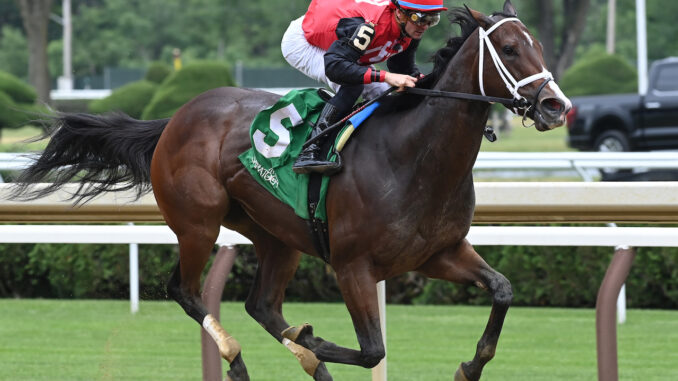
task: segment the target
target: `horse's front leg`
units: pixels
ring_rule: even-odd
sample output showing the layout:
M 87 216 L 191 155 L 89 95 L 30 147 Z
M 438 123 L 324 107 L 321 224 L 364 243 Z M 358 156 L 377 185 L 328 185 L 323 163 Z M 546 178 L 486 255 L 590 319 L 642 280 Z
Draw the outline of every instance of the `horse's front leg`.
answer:
M 493 269 L 481 258 L 468 241 L 464 240 L 458 246 L 440 252 L 433 256 L 422 266 L 417 270 L 429 277 L 443 279 L 462 284 L 474 284 L 490 292 L 493 302 L 490 316 L 484 332 L 477 344 L 477 348 L 473 360 L 461 364 L 455 375 L 455 381 L 475 381 L 479 380 L 484 366 L 494 357 L 496 348 L 506 314 L 512 299 L 512 291 L 510 283 L 503 275 Z
M 339 346 L 322 338 L 313 336 L 313 331 L 310 325 L 305 325 L 289 328 L 283 332 L 283 336 L 313 351 L 319 360 L 329 362 L 357 365 L 367 368 L 371 368 L 377 365 L 385 355 L 385 350 L 380 325 L 376 283 L 374 276 L 369 271 L 370 265 L 366 263 L 355 263 L 335 268 L 338 284 L 352 319 L 360 347 L 360 351 Z

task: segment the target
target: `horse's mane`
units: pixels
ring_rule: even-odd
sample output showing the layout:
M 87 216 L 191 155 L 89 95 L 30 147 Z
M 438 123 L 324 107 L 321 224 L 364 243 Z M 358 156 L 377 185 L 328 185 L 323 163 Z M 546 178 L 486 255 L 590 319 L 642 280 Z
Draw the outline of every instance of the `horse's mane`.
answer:
M 472 16 L 466 8 L 459 7 L 452 9 L 449 13 L 450 23 L 459 25 L 461 32 L 461 36 L 454 36 L 449 39 L 444 47 L 440 49 L 433 55 L 432 59 L 434 63 L 434 67 L 431 73 L 420 82 L 417 87 L 428 88 L 432 88 L 437 82 L 444 72 L 448 64 L 471 34 L 475 31 L 478 26 L 477 22 Z
M 431 58 L 434 64 L 432 72 L 417 82 L 416 87 L 428 89 L 433 88 L 445 71 L 448 64 L 471 34 L 475 31 L 478 26 L 477 22 L 466 8 L 462 7 L 452 8 L 448 13 L 450 23 L 458 25 L 461 31 L 459 36 L 453 36 L 449 38 L 445 46 L 438 50 Z M 417 105 L 423 98 L 422 96 L 402 93 L 396 96 L 391 96 L 387 97 L 381 102 L 382 106 L 377 109 L 377 113 L 389 113 L 394 110 L 402 110 L 411 108 Z

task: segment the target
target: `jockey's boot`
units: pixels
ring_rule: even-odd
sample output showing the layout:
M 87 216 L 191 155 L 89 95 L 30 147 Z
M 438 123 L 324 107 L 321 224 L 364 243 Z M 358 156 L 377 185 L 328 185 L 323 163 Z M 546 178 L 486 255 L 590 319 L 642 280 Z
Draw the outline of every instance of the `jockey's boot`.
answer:
M 321 147 L 327 138 L 326 134 L 305 148 L 299 155 L 293 165 L 293 171 L 298 174 L 305 174 L 313 172 L 327 175 L 331 175 L 339 171 L 342 167 L 342 163 L 324 160 L 320 156 Z M 339 119 L 338 111 L 336 107 L 330 103 L 326 103 L 321 113 L 317 122 L 314 126 L 311 134 L 311 138 L 318 136 L 321 132 L 334 123 Z

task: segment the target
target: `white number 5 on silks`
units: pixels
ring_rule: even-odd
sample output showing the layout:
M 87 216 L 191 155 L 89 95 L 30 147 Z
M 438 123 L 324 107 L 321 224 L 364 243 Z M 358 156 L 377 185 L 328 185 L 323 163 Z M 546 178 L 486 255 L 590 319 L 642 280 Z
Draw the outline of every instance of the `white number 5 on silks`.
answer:
M 302 118 L 293 103 L 272 113 L 270 117 L 270 121 L 268 130 L 256 130 L 252 136 L 254 147 L 261 155 L 268 159 L 280 157 L 290 144 L 290 128 L 297 126 L 303 123 Z
M 356 30 L 350 40 L 353 47 L 357 50 L 362 53 L 367 49 L 371 42 L 375 34 L 374 28 L 369 24 L 365 23 L 360 25 Z

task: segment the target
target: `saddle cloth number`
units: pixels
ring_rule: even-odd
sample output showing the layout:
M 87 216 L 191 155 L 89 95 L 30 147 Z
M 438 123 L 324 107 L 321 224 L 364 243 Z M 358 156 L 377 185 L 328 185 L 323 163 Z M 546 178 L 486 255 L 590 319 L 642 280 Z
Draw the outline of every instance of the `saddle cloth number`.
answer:
M 290 129 L 303 123 L 303 119 L 293 103 L 276 111 L 271 114 L 268 131 L 264 131 L 257 129 L 252 136 L 255 149 L 264 157 L 269 159 L 280 157 L 288 147 L 291 141 Z

